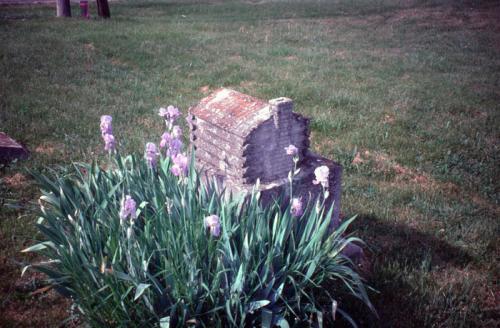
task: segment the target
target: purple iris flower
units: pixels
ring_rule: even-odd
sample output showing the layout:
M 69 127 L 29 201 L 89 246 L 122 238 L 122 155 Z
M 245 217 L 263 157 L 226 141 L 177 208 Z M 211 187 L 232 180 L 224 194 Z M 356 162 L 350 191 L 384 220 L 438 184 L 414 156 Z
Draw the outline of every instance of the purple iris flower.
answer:
M 314 180 L 313 181 L 314 184 L 321 184 L 324 188 L 328 188 L 329 168 L 326 166 L 319 166 L 321 167 L 317 167 L 314 172 L 315 176 L 316 179 Z
M 151 142 L 146 143 L 145 157 L 150 167 L 155 168 L 157 163 L 158 153 L 157 148 L 155 144 Z
M 295 146 L 291 144 L 292 145 L 288 145 L 290 146 L 284 148 L 286 152 L 286 154 L 292 156 L 296 156 L 298 153 L 298 148 Z
M 182 132 L 181 128 L 177 125 L 175 125 L 174 127 L 173 125 L 172 132 L 172 137 L 177 139 L 181 138 L 182 134 Z
M 100 123 L 101 135 L 103 136 L 107 134 L 112 134 L 112 117 L 108 115 L 102 115 L 100 119 Z
M 300 217 L 303 213 L 303 204 L 301 198 L 293 198 L 291 204 L 291 212 L 292 216 L 296 217 Z
M 132 219 L 133 221 L 136 217 L 136 203 L 133 198 L 129 195 L 127 195 L 122 199 L 121 203 L 121 207 L 120 211 L 119 216 L 122 222 L 123 222 L 128 218 Z
M 103 137 L 105 144 L 104 148 L 106 152 L 112 153 L 115 149 L 116 144 L 115 143 L 115 139 L 113 135 L 111 134 L 104 134 Z
M 163 108 L 163 107 L 159 109 L 159 116 L 163 117 L 165 120 L 170 130 L 172 128 L 173 124 L 178 117 L 180 116 L 180 112 L 179 109 L 171 105 L 170 104 L 167 108 Z
M 204 218 L 204 225 L 205 229 L 209 229 L 212 236 L 215 237 L 219 237 L 221 232 L 221 228 L 220 221 L 219 217 L 216 215 L 211 215 Z
M 161 136 L 160 147 L 160 148 L 164 148 L 169 146 L 169 144 L 172 139 L 172 137 L 170 133 L 166 132 Z
M 167 155 L 173 158 L 176 156 L 181 152 L 183 144 L 179 139 L 175 138 L 171 139 L 168 146 Z
M 172 157 L 173 164 L 171 168 L 171 172 L 176 176 L 187 175 L 188 167 L 188 158 L 184 155 L 180 153 L 175 156 Z

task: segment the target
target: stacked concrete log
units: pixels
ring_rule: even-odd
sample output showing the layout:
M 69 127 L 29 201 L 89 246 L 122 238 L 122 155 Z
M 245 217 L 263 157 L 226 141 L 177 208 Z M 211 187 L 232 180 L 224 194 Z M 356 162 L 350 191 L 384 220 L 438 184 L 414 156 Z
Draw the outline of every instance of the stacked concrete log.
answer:
M 324 165 L 330 168 L 329 197 L 328 201 L 335 202 L 333 222 L 336 227 L 339 221 L 342 166 L 334 162 L 311 153 L 309 149 L 309 120 L 301 115 L 293 112 L 293 101 L 287 98 L 276 98 L 267 102 L 223 87 L 202 100 L 198 104 L 190 109 L 189 119 L 191 131 L 191 142 L 195 151 L 196 163 L 199 169 L 219 178 L 230 190 L 247 192 L 253 189 L 255 183 L 259 180 L 262 202 L 269 203 L 276 197 L 288 198 L 288 174 L 293 168 L 293 158 L 286 154 L 285 147 L 292 145 L 298 147 L 300 173 L 294 180 L 294 197 L 302 197 L 305 202 L 315 199 L 322 191 L 318 185 L 312 184 L 315 168 Z

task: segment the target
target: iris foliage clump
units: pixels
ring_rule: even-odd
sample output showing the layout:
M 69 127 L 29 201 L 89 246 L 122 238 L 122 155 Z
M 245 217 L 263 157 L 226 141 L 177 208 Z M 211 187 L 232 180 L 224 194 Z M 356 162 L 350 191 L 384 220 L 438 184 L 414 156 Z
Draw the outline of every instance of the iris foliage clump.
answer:
M 332 233 L 329 228 L 331 212 L 326 213 L 322 198 L 298 211 L 293 201 L 284 209 L 278 201 L 267 207 L 260 206 L 258 191 L 245 196 L 230 194 L 209 179 L 202 179 L 194 168 L 194 157 L 186 170 L 180 170 L 173 156 L 154 155 L 154 165 L 148 147 L 145 158 L 111 154 L 106 168 L 93 164 L 76 163 L 62 172 L 49 175 L 33 174 L 41 186 L 40 211 L 37 225 L 45 238 L 25 251 L 39 251 L 47 260 L 32 267 L 47 274 L 51 283 L 61 294 L 71 297 L 86 321 L 94 327 L 108 326 L 175 327 L 188 326 L 211 327 L 291 326 L 318 325 L 338 319 L 340 315 L 355 323 L 342 308 L 342 295 L 355 296 L 373 310 L 362 281 L 351 262 L 341 252 L 348 243 L 359 240 L 343 235 L 352 219 L 346 221 Z

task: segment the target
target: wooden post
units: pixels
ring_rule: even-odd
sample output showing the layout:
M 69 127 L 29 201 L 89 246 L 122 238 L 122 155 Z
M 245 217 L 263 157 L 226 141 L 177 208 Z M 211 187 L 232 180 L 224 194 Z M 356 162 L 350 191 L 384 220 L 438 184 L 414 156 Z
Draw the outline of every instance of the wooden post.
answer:
M 110 11 L 108 3 L 108 0 L 96 0 L 97 6 L 98 15 L 101 17 L 106 18 L 110 18 Z
M 57 17 L 71 17 L 71 11 L 70 0 L 58 0 L 56 1 L 57 9 Z

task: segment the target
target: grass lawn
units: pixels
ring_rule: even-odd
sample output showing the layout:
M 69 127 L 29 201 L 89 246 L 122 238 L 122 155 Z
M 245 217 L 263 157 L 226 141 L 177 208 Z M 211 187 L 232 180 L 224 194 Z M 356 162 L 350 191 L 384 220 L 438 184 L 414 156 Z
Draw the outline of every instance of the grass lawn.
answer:
M 35 232 L 31 210 L 37 203 L 38 192 L 23 167 L 42 170 L 78 160 L 89 161 L 104 157 L 98 124 L 100 115 L 111 114 L 120 149 L 142 152 L 145 141 L 158 141 L 164 124 L 156 114 L 157 108 L 170 104 L 178 105 L 184 113 L 210 90 L 225 86 L 265 99 L 286 96 L 295 100 L 296 111 L 312 118 L 311 135 L 313 150 L 344 164 L 343 207 L 344 216 L 359 215 L 354 229 L 371 246 L 364 269 L 369 284 L 377 291 L 370 294 L 380 316 L 380 321 L 367 314 L 367 310 L 354 304 L 347 306 L 362 326 L 407 327 L 438 326 L 451 327 L 500 326 L 500 231 L 499 227 L 500 207 L 500 3 L 491 1 L 398 1 L 394 0 L 282 1 L 178 1 L 111 2 L 111 20 L 56 19 L 55 8 L 43 6 L 25 7 L 0 7 L 0 129 L 27 146 L 32 158 L 0 170 L 0 326 L 56 326 L 71 314 L 70 304 L 51 292 L 40 291 L 44 278 L 33 273 L 20 278 L 21 267 L 31 259 L 18 251 L 32 243 Z

